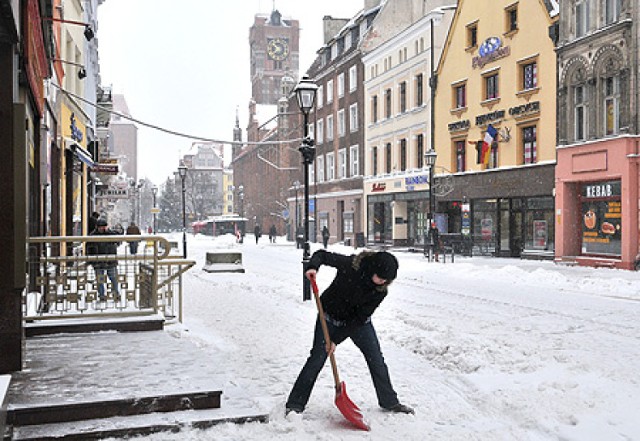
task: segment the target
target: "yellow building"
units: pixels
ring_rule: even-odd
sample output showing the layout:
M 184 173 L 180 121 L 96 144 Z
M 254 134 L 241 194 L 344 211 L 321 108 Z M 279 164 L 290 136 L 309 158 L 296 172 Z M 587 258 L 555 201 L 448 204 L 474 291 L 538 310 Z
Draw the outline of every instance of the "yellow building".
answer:
M 223 169 L 223 209 L 222 214 L 224 215 L 235 214 L 234 203 L 234 194 L 233 173 L 231 169 Z
M 448 233 L 460 233 L 472 237 L 476 252 L 506 256 L 534 255 L 552 257 L 554 248 L 553 199 L 556 128 L 556 59 L 551 31 L 558 17 L 553 1 L 533 0 L 460 0 L 450 30 L 437 71 L 437 88 L 435 100 L 435 143 L 437 154 L 437 169 L 441 182 L 446 174 L 448 182 L 435 195 L 440 229 L 445 226 Z

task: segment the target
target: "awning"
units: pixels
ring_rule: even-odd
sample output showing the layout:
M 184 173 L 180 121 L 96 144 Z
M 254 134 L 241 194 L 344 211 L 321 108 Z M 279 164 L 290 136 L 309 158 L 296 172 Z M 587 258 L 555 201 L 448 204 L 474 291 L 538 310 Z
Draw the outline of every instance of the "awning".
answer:
M 73 144 L 73 150 L 78 159 L 85 164 L 90 168 L 94 168 L 94 162 L 92 158 L 92 155 L 86 150 L 77 144 Z

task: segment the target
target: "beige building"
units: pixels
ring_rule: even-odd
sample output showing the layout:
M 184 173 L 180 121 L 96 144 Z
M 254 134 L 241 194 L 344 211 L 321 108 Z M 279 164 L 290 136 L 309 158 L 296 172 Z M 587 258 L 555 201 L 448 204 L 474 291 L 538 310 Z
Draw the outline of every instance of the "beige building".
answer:
M 557 2 L 538 0 L 519 1 L 507 0 L 460 0 L 451 27 L 437 71 L 435 147 L 437 152 L 437 169 L 440 175 L 453 175 L 447 192 L 436 194 L 437 221 L 440 232 L 461 233 L 473 239 L 475 251 L 504 256 L 532 255 L 552 257 L 554 246 L 554 181 L 556 126 L 556 59 L 551 31 L 558 17 Z M 495 128 L 496 137 L 486 136 L 493 132 Z
M 431 104 L 429 82 L 431 70 L 431 31 L 433 26 L 433 43 L 435 60 L 439 59 L 455 7 L 441 7 L 431 10 L 423 10 L 423 2 L 403 0 L 386 3 L 376 19 L 363 44 L 365 81 L 365 118 L 366 124 L 365 145 L 364 212 L 368 243 L 385 243 L 414 246 L 422 244 L 426 233 L 429 204 L 429 175 L 424 163 L 424 154 L 430 147 Z M 446 3 L 433 1 L 432 6 Z

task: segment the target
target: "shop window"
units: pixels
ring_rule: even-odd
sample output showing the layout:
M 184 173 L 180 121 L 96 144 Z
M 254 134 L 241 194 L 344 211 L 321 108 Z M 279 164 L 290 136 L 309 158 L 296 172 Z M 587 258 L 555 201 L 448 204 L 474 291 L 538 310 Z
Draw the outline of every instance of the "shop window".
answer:
M 536 250 L 549 250 L 553 251 L 555 248 L 554 201 L 554 197 L 541 197 L 537 198 L 529 198 L 526 200 L 525 215 L 525 241 L 524 248 Z
M 523 164 L 532 164 L 537 162 L 537 126 L 531 126 L 522 128 L 523 155 Z
M 418 168 L 422 168 L 424 165 L 424 138 L 423 134 L 419 134 L 416 138 L 416 145 L 417 159 L 416 163 Z
M 515 4 L 510 6 L 505 9 L 505 16 L 506 28 L 505 33 L 512 33 L 518 30 L 518 13 L 517 4 Z
M 456 172 L 464 172 L 466 169 L 466 140 L 456 140 L 455 143 L 456 168 Z
M 604 78 L 604 107 L 603 111 L 604 117 L 604 135 L 607 136 L 617 134 L 619 129 L 619 77 L 615 76 Z
M 343 233 L 348 234 L 352 234 L 354 231 L 354 226 L 353 213 L 345 213 L 347 212 L 343 213 Z
M 478 41 L 478 26 L 477 22 L 474 22 L 474 23 L 467 25 L 466 29 L 467 39 L 467 49 L 471 49 L 477 47 Z
M 583 184 L 581 189 L 582 221 L 582 254 L 589 255 L 602 255 L 621 256 L 622 220 L 621 185 L 620 181 L 606 181 Z

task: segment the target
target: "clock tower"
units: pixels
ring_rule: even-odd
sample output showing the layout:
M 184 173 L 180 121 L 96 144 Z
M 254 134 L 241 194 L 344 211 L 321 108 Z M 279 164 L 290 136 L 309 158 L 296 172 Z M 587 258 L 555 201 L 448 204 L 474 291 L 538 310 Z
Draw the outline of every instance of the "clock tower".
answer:
M 252 98 L 256 104 L 276 105 L 283 94 L 281 87 L 281 81 L 284 76 L 293 76 L 297 83 L 299 68 L 299 21 L 283 17 L 278 10 L 274 9 L 270 14 L 256 14 L 253 25 L 250 29 L 249 41 L 250 45 L 250 72 L 252 88 Z

